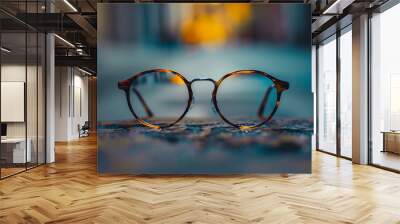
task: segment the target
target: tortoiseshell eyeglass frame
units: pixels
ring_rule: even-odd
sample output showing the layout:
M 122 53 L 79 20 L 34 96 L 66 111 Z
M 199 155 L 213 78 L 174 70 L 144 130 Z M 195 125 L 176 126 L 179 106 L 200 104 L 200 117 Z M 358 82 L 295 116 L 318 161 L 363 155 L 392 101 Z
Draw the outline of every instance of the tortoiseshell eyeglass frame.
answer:
M 224 121 L 232 126 L 240 129 L 241 130 L 248 130 L 260 127 L 270 121 L 276 112 L 280 105 L 281 96 L 283 92 L 289 89 L 289 83 L 278 79 L 268 74 L 268 73 L 256 70 L 240 70 L 229 73 L 225 75 L 220 79 L 216 81 L 210 78 L 200 79 L 194 79 L 189 81 L 181 74 L 172 70 L 166 69 L 150 69 L 152 70 L 147 70 L 134 75 L 131 78 L 118 82 L 118 88 L 124 91 L 126 96 L 128 106 L 135 119 L 141 124 L 147 127 L 155 129 L 161 129 L 171 127 L 180 121 L 187 113 L 193 101 L 193 91 L 190 85 L 197 81 L 210 81 L 215 85 L 212 94 L 212 102 L 215 109 L 218 114 Z M 177 76 L 182 79 L 188 91 L 189 95 L 186 107 L 182 115 L 179 116 L 176 121 L 166 125 L 155 125 L 147 122 L 138 116 L 135 112 L 132 104 L 130 100 L 131 89 L 134 94 L 136 95 L 143 106 L 145 111 L 149 117 L 153 117 L 153 113 L 148 106 L 145 100 L 136 88 L 130 88 L 133 82 L 140 77 L 150 73 L 169 73 Z M 258 110 L 258 116 L 262 121 L 255 125 L 249 126 L 236 124 L 228 120 L 222 113 L 218 106 L 217 99 L 218 88 L 225 79 L 234 75 L 241 75 L 244 74 L 249 74 L 247 75 L 258 74 L 264 76 L 272 81 L 273 85 L 269 86 L 264 95 Z M 264 111 L 268 101 L 268 98 L 274 87 L 276 90 L 277 96 L 274 108 L 270 114 L 266 118 L 264 115 Z

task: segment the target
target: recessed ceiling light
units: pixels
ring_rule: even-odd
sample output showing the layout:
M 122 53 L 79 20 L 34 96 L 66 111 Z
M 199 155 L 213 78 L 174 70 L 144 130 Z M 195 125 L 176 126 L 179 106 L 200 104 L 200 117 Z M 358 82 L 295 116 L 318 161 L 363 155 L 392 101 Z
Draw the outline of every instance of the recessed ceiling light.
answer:
M 75 48 L 75 44 L 74 46 L 73 44 L 62 37 L 56 34 L 53 35 L 63 42 L 73 48 Z
M 322 14 L 326 15 L 331 14 L 342 14 L 344 9 L 346 8 L 354 2 L 356 0 L 335 0 L 328 8 L 324 10 Z
M 92 73 L 89 72 L 85 70 L 78 67 L 78 71 L 79 70 L 85 74 L 90 75 L 88 76 L 92 76 Z
M 74 12 L 78 12 L 78 10 L 67 0 L 63 0 L 65 4 L 67 4 Z
M 1 47 L 1 51 L 8 53 L 9 53 L 11 52 L 12 51 L 4 47 Z

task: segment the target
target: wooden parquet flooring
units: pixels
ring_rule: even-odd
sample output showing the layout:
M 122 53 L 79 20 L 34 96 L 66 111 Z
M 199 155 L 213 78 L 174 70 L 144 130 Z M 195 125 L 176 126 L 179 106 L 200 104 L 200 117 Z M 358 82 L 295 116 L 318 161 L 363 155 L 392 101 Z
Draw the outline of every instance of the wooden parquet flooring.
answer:
M 400 223 L 400 175 L 368 166 L 351 165 L 351 162 L 318 152 L 313 152 L 313 175 L 291 175 L 287 177 L 278 175 L 205 176 L 143 176 L 113 175 L 99 176 L 96 171 L 96 138 L 91 137 L 66 144 L 57 144 L 56 163 L 40 167 L 7 179 L 0 181 L 0 223 L 173 223 L 374 223 Z

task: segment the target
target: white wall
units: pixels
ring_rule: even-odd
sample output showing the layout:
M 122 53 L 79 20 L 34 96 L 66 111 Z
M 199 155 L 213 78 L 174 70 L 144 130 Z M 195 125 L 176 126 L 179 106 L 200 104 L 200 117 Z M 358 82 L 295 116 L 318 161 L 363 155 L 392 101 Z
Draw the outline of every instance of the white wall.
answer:
M 55 70 L 55 141 L 68 141 L 68 118 L 69 114 L 68 110 L 69 106 L 68 99 L 69 101 L 68 90 L 70 82 L 69 68 L 65 67 L 56 67 Z
M 74 139 L 79 137 L 78 125 L 82 126 L 88 119 L 88 76 L 81 76 L 84 74 L 79 72 L 76 68 L 74 71 L 73 89 L 72 87 L 71 89 L 73 96 L 71 96 L 71 117 L 70 124 L 71 130 L 70 134 L 73 140 Z M 78 71 L 78 75 L 77 72 Z
M 25 65 L 11 64 L 6 64 L 1 66 L 1 76 L 2 74 L 1 81 L 4 82 L 26 82 L 25 77 L 26 79 L 26 70 L 27 68 L 28 76 L 29 86 L 36 86 L 36 80 L 34 80 L 30 77 L 33 73 L 36 77 L 36 66 L 28 66 L 26 69 Z M 27 116 L 29 124 L 28 125 L 28 138 L 30 133 L 29 128 L 31 127 L 36 131 L 36 121 L 37 117 L 36 113 L 32 113 L 32 111 L 36 111 L 37 102 L 36 101 L 36 88 L 27 88 L 27 106 L 31 107 L 27 110 Z M 8 137 L 25 137 L 25 122 L 7 122 L 7 133 Z M 6 110 L 6 108 L 2 108 L 2 110 Z M 32 125 L 31 122 L 35 122 Z
M 24 63 L 24 65 L 12 64 L 14 65 L 9 64 L 11 65 L 2 65 L 1 68 L 1 81 L 16 81 L 25 82 L 26 68 Z M 7 137 L 25 137 L 25 122 L 10 122 L 12 123 L 7 123 Z M 4 110 L 7 108 L 2 108 L 0 109 Z
M 78 125 L 83 125 L 85 121 L 88 121 L 88 77 L 86 76 L 76 68 L 68 67 L 56 67 L 55 100 L 55 141 L 70 141 L 79 137 L 78 129 Z
M 1 114 L 1 122 L 25 122 L 24 116 L 25 98 L 25 82 L 7 82 L 1 81 L 1 109 L 2 107 Z

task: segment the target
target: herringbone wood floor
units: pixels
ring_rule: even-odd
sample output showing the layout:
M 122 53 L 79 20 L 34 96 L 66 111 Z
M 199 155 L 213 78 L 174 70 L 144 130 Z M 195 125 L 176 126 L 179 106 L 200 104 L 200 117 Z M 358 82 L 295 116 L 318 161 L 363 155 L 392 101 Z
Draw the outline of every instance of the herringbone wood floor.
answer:
M 371 167 L 354 165 L 348 161 L 318 152 L 313 153 L 313 175 L 290 175 L 286 177 L 278 175 L 210 176 L 99 176 L 96 171 L 96 140 L 92 137 L 80 141 L 57 145 L 57 163 L 40 167 L 7 179 L 0 181 L 0 223 L 153 223 L 374 223 L 400 223 L 400 175 Z

